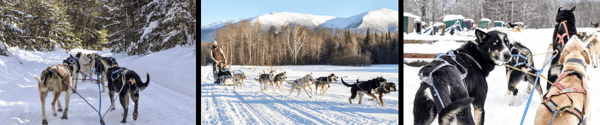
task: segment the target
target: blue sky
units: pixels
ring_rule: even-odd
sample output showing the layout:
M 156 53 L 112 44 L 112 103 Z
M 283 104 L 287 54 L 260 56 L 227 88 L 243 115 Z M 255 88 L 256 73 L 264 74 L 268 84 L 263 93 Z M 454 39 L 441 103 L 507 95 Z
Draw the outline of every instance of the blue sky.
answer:
M 230 21 L 237 21 L 241 19 L 249 18 L 273 12 L 289 12 L 306 14 L 331 16 L 340 17 L 349 17 L 354 15 L 381 8 L 385 8 L 398 11 L 399 0 L 350 0 L 340 1 L 318 0 L 272 0 L 263 0 L 259 1 L 251 0 L 201 0 L 201 26 L 216 22 L 221 20 Z

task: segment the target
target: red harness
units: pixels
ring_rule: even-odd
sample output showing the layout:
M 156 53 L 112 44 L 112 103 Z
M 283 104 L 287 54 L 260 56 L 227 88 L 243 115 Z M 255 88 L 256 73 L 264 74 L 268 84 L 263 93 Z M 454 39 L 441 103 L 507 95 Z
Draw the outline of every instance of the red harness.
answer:
M 575 71 L 570 71 L 568 72 L 563 72 L 553 85 L 559 89 L 559 91 L 553 94 L 548 97 L 545 96 L 549 93 L 547 93 L 543 96 L 545 100 L 541 103 L 544 104 L 552 113 L 554 109 L 558 110 L 562 110 L 565 108 L 570 108 L 570 110 L 564 110 L 576 115 L 582 122 L 583 118 L 582 115 L 585 109 L 586 99 L 585 94 L 586 96 L 586 92 L 585 89 L 581 88 L 569 88 L 565 89 L 565 87 L 559 82 L 561 79 L 569 74 L 573 73 Z M 569 106 L 558 107 L 558 105 L 554 103 L 551 99 L 553 96 L 563 95 L 561 94 L 566 94 L 571 102 L 571 105 Z M 584 94 L 583 110 L 578 110 L 578 109 L 574 107 L 572 97 L 570 93 L 580 93 Z M 581 84 L 583 88 L 583 80 Z
M 570 38 L 570 36 L 568 34 L 568 28 L 567 28 L 565 23 L 568 21 L 562 21 L 559 26 L 560 28 L 560 25 L 564 25 L 565 30 L 566 32 L 561 35 L 557 33 L 557 37 L 555 38 L 559 39 L 558 43 L 562 43 L 562 46 L 565 46 L 565 41 L 563 39 L 566 35 L 569 40 Z

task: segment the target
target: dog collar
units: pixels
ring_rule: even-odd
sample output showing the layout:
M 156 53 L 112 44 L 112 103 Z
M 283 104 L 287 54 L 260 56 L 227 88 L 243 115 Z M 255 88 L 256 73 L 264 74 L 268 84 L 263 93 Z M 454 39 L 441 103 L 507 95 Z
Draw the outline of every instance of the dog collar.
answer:
M 575 63 L 577 63 L 583 66 L 584 67 L 585 67 L 585 63 L 583 63 L 583 61 L 579 59 L 570 59 L 566 62 L 565 63 L 565 64 L 570 62 Z

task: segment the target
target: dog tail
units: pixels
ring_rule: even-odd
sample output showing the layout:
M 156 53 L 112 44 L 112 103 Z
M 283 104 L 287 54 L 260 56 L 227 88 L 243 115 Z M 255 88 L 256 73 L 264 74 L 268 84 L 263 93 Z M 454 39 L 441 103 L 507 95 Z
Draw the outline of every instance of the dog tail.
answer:
M 149 74 L 147 72 L 147 81 L 145 83 L 141 83 L 143 84 L 139 86 L 140 90 L 144 90 L 149 84 L 150 78 Z M 138 76 L 138 79 L 136 81 L 140 80 L 138 81 L 142 82 L 141 81 Z
M 465 98 L 453 102 L 448 105 L 440 111 L 438 118 L 439 121 L 441 121 L 440 124 L 445 124 L 450 123 L 449 119 L 455 118 L 456 120 L 456 115 L 460 112 L 465 108 L 469 108 L 469 107 L 471 103 L 474 99 L 472 98 Z
M 36 76 L 34 76 L 34 78 L 38 83 L 39 84 L 44 83 L 40 80 L 41 79 Z
M 346 86 L 348 87 L 352 87 L 353 86 L 349 84 L 345 82 L 344 82 L 343 78 L 341 78 L 342 83 Z

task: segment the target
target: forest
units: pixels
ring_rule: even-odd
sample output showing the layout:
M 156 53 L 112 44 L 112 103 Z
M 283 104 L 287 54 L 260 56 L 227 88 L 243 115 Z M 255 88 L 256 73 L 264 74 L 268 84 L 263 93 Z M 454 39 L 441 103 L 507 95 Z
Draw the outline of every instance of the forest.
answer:
M 224 52 L 229 64 L 238 65 L 261 65 L 265 66 L 280 65 L 349 65 L 362 66 L 374 64 L 398 64 L 399 46 L 399 37 L 398 32 L 374 33 L 366 32 L 360 32 L 343 29 L 334 29 L 319 27 L 307 27 L 294 24 L 290 24 L 279 27 L 271 26 L 264 30 L 259 22 L 252 23 L 247 20 L 243 20 L 238 23 L 230 23 L 218 30 L 215 39 Z M 209 53 L 213 41 L 203 41 L 201 44 L 201 65 L 205 65 L 212 62 Z
M 67 49 L 80 48 L 94 50 L 110 49 L 114 53 L 125 52 L 129 55 L 142 55 L 167 49 L 177 46 L 191 46 L 196 44 L 196 5 L 195 0 L 0 0 L 0 41 L 3 45 L 27 50 L 46 51 L 52 51 L 56 49 Z
M 520 22 L 524 22 L 527 28 L 553 28 L 556 23 L 555 20 L 557 12 L 560 7 L 563 9 L 570 9 L 576 6 L 576 11 L 575 15 L 577 27 L 591 27 L 590 22 L 597 23 L 600 21 L 600 13 L 596 13 L 600 10 L 600 1 L 584 0 L 406 0 L 402 2 L 404 7 L 403 12 L 413 14 L 421 17 L 421 20 L 429 24 L 432 22 L 442 22 L 443 17 L 446 15 L 462 15 L 466 18 L 470 18 L 477 22 L 478 22 L 483 18 L 487 18 L 493 21 L 503 21 L 509 23 Z

